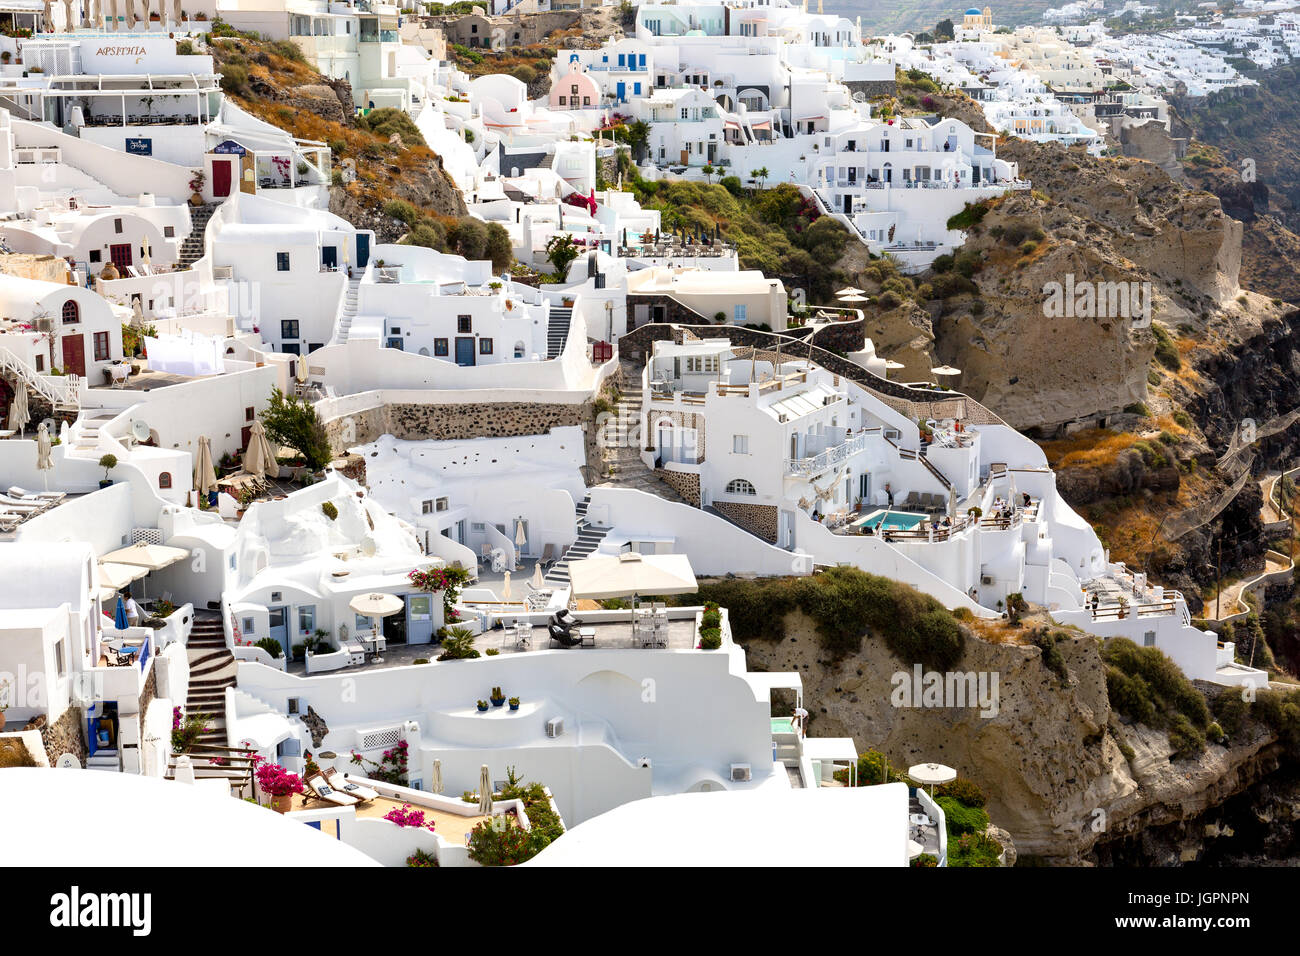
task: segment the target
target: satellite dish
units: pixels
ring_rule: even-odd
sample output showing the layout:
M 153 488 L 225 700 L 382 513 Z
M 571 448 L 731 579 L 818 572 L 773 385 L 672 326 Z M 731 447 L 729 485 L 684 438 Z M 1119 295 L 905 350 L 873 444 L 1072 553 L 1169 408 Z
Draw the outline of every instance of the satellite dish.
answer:
M 62 769 L 81 769 L 81 763 L 77 756 L 71 753 L 64 753 L 56 760 L 56 767 Z
M 140 419 L 136 419 L 132 421 L 131 430 L 133 437 L 138 441 L 142 443 L 147 442 L 150 438 L 151 430 L 147 423 Z

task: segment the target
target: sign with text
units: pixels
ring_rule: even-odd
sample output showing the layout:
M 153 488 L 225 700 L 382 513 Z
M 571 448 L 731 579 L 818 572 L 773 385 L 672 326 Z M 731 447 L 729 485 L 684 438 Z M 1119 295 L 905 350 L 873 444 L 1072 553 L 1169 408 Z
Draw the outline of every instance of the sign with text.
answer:
M 148 156 L 152 155 L 152 138 L 136 138 L 128 137 L 125 141 L 126 152 L 133 155 Z

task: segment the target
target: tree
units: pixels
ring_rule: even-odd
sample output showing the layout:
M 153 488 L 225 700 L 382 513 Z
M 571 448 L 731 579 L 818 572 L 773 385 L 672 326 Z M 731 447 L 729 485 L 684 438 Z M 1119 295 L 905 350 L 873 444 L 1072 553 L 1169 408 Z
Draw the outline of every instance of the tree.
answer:
M 508 231 L 499 223 L 493 222 L 488 224 L 487 231 L 486 256 L 491 259 L 494 272 L 501 273 L 507 271 L 514 261 L 512 240 Z
M 552 236 L 546 246 L 546 256 L 560 281 L 564 281 L 567 277 L 569 266 L 578 257 L 580 253 L 572 237 L 566 233 L 559 233 Z
M 459 255 L 469 260 L 480 260 L 486 258 L 488 243 L 488 233 L 486 223 L 469 215 L 458 220 L 448 229 L 447 238 L 450 247 Z
M 638 160 L 642 158 L 648 146 L 650 129 L 649 124 L 642 120 L 638 120 L 627 126 L 626 137 L 629 145 Z
M 760 190 L 763 186 L 763 184 L 770 174 L 766 166 L 753 170 L 752 177 L 758 181 Z
M 288 396 L 278 388 L 273 388 L 270 405 L 260 414 L 268 438 L 275 443 L 289 447 L 297 451 L 313 471 L 322 469 L 333 458 L 324 425 L 311 404 L 295 396 Z
M 953 21 L 949 19 L 945 19 L 938 22 L 934 31 L 936 38 L 943 40 L 952 40 L 955 34 Z
M 712 176 L 718 171 L 710 164 L 706 164 L 702 170 L 703 173 L 706 177 L 706 181 L 711 184 L 712 180 Z

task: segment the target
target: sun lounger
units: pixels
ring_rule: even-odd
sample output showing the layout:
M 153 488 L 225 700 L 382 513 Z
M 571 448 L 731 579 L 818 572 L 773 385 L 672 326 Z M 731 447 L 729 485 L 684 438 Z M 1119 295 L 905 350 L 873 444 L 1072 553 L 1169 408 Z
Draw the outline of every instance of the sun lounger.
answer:
M 337 790 L 328 783 L 322 774 L 316 774 L 306 779 L 306 784 L 315 797 L 340 806 L 354 806 L 364 801 L 360 797 L 347 794 Z
M 363 803 L 379 797 L 378 791 L 353 783 L 347 779 L 346 775 L 338 774 L 337 768 L 331 768 L 322 772 L 328 784 L 334 788 L 336 792 L 340 791 L 348 795 L 356 797 Z
M 0 512 L 0 531 L 7 532 L 13 532 L 23 520 L 21 516 Z
M 53 502 L 16 499 L 0 493 L 0 506 L 10 512 L 32 514 L 43 512 L 52 506 Z
M 56 491 L 32 492 L 26 490 L 18 486 L 13 486 L 9 488 L 7 493 L 9 497 L 21 500 L 50 501 L 60 501 L 66 496 L 65 493 Z

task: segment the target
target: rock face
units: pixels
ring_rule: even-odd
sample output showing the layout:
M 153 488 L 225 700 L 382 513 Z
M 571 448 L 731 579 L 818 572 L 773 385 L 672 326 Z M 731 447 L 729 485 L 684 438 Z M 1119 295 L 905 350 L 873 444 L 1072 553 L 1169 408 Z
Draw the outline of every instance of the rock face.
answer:
M 811 736 L 854 736 L 860 749 L 880 749 L 896 767 L 931 759 L 952 766 L 986 790 L 991 821 L 1011 834 L 1019 854 L 1052 863 L 1093 863 L 1096 849 L 1130 836 L 1146 826 L 1193 818 L 1277 767 L 1271 739 L 1264 736 L 1232 749 L 1212 746 L 1198 758 L 1171 762 L 1167 735 L 1141 726 L 1124 726 L 1111 713 L 1097 639 L 1086 636 L 1058 644 L 1070 678 L 1067 686 L 1043 664 L 1039 648 L 967 639 L 967 651 L 955 670 L 997 678 L 997 713 L 982 717 L 979 707 L 943 708 L 893 706 L 893 674 L 912 674 L 877 638 L 865 637 L 861 652 L 835 664 L 826 660 L 811 623 L 798 612 L 787 617 L 785 638 L 778 642 L 754 640 L 744 644 L 751 669 L 797 671 L 802 675 Z M 1127 761 L 1116 733 L 1135 755 Z

